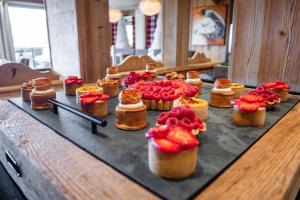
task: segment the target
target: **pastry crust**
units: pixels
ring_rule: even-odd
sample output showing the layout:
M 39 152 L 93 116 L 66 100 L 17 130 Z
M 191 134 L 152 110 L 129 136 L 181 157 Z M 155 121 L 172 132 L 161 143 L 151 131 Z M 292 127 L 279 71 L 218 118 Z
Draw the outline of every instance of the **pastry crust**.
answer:
M 106 85 L 101 86 L 103 87 L 103 93 L 106 94 L 111 97 L 114 97 L 119 95 L 119 85 L 114 85 L 112 86 Z
M 210 105 L 212 106 L 224 108 L 228 108 L 232 107 L 231 101 L 232 101 L 234 96 L 234 92 L 233 91 L 229 92 L 222 92 L 211 90 L 210 101 Z
M 287 89 L 280 90 L 272 89 L 273 91 L 280 95 L 281 102 L 287 102 L 288 100 L 288 96 L 289 90 Z
M 147 112 L 147 108 L 144 104 L 142 107 L 134 109 L 127 109 L 121 108 L 118 106 L 116 107 L 115 112 L 116 120 L 115 124 L 119 129 L 128 130 L 137 130 L 145 128 L 147 125 L 147 115 L 146 117 Z
M 258 110 L 253 112 L 249 112 L 241 110 L 235 104 L 233 111 L 233 123 L 237 125 L 244 126 L 250 126 L 259 127 L 264 125 L 265 121 L 266 114 L 266 110 L 265 108 L 261 108 Z
M 108 101 L 96 101 L 95 103 L 84 105 L 86 104 L 81 103 L 81 110 L 95 117 L 103 117 L 107 115 L 108 113 Z
M 182 151 L 178 153 L 172 154 L 168 154 L 157 151 L 149 141 L 148 143 L 148 163 L 150 171 L 155 174 L 161 177 L 172 179 L 179 179 L 187 177 L 191 175 L 195 172 L 197 161 L 198 147 Z
M 51 89 L 51 80 L 47 78 L 43 78 L 45 77 L 41 78 L 38 78 L 33 80 L 33 85 L 35 89 L 35 90 L 40 91 L 48 90 Z
M 63 83 L 64 91 L 66 95 L 71 96 L 76 96 L 76 90 L 84 85 L 82 84 L 84 83 L 76 84 L 66 84 L 64 81 Z
M 164 101 L 148 100 L 143 100 L 144 105 L 146 105 L 147 109 L 150 110 L 162 110 L 167 111 L 173 108 L 173 101 Z
M 47 101 L 49 100 L 47 99 L 56 98 L 56 93 L 54 92 L 50 92 L 52 93 L 44 94 L 34 94 L 30 93 L 30 95 L 31 105 L 32 109 L 41 110 L 51 109 L 53 108 L 53 104 Z
M 21 87 L 20 89 L 22 100 L 25 102 L 30 102 L 31 101 L 30 98 L 30 94 L 32 90 L 33 89 L 26 89 Z

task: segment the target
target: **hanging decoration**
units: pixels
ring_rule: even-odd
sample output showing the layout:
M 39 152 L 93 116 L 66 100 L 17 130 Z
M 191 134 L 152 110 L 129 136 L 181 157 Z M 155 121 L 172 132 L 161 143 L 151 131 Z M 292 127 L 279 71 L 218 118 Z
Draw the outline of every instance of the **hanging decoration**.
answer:
M 121 10 L 119 9 L 109 9 L 109 19 L 110 23 L 115 23 L 119 21 L 122 17 L 123 16 Z
M 139 4 L 139 8 L 142 13 L 147 16 L 151 16 L 155 15 L 159 13 L 161 9 L 161 4 L 160 0 L 141 0 Z

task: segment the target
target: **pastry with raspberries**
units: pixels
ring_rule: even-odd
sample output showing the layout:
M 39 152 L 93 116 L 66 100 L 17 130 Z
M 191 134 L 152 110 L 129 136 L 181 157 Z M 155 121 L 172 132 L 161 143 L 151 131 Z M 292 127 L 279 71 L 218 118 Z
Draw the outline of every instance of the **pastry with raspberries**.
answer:
M 64 80 L 63 85 L 65 94 L 69 96 L 75 96 L 76 94 L 76 89 L 83 86 L 84 81 L 82 80 L 84 79 L 79 78 L 76 76 L 68 76 L 68 78 Z
M 280 95 L 272 91 L 269 87 L 263 85 L 256 88 L 257 89 L 248 92 L 249 94 L 256 95 L 260 96 L 264 98 L 265 102 L 267 105 L 267 109 L 269 109 L 275 106 L 275 105 L 280 103 L 281 101 Z
M 168 110 L 172 109 L 173 105 L 173 101 L 182 96 L 192 97 L 197 95 L 198 91 L 198 88 L 184 82 L 185 81 L 177 80 L 172 80 L 174 81 L 166 80 L 158 80 L 156 81 L 152 81 L 144 82 L 146 81 L 141 81 L 131 86 L 131 88 L 135 88 L 141 91 L 142 97 L 142 99 L 148 110 Z
M 195 116 L 197 115 L 192 110 L 187 107 L 180 108 L 175 108 L 171 111 L 174 115 L 168 119 L 163 126 L 159 122 L 163 123 L 158 119 L 158 126 L 154 127 L 147 131 L 146 136 L 148 143 L 148 163 L 150 171 L 155 174 L 161 177 L 171 179 L 180 179 L 185 178 L 191 176 L 195 172 L 197 164 L 198 152 L 198 147 L 200 142 L 197 138 L 193 133 L 193 127 L 190 125 L 192 120 L 194 124 L 199 123 L 195 126 L 199 127 L 201 126 L 204 132 L 205 124 Z
M 115 124 L 119 129 L 128 130 L 138 130 L 146 127 L 147 125 L 147 109 L 145 105 L 143 103 L 141 99 L 141 94 L 139 90 L 135 89 L 123 89 L 119 96 L 119 103 L 115 110 L 116 121 Z
M 223 78 L 217 78 L 214 84 L 214 88 L 211 90 L 210 99 L 210 105 L 216 107 L 224 108 L 228 108 L 232 107 L 231 102 L 233 100 L 235 92 L 234 94 L 233 90 L 230 87 L 231 81 L 227 79 Z
M 265 121 L 266 113 L 266 109 L 267 105 L 264 98 L 260 96 L 248 94 L 244 94 L 246 95 L 241 95 L 239 99 L 233 100 L 232 103 L 234 105 L 233 114 L 233 123 L 238 125 L 245 126 L 250 126 L 259 127 L 264 125 Z
M 188 71 L 187 74 L 187 79 L 185 80 L 187 84 L 188 83 L 197 87 L 199 91 L 198 94 L 202 94 L 202 86 L 203 84 L 200 78 L 201 75 L 200 72 L 196 71 Z
M 141 75 L 133 71 L 132 71 L 124 78 L 123 83 L 123 84 L 125 87 L 129 87 L 129 86 L 134 84 L 142 80 L 141 76 L 139 76 Z
M 156 80 L 158 76 L 157 73 L 156 67 L 154 63 L 148 63 L 146 66 L 146 72 L 142 73 L 141 75 L 143 80 L 147 81 L 151 81 Z
M 108 113 L 108 102 L 109 96 L 98 92 L 91 92 L 80 96 L 80 100 L 81 110 L 95 117 L 103 117 L 107 115 Z
M 279 81 L 273 81 L 275 82 L 270 82 L 263 85 L 266 86 L 270 88 L 275 92 L 280 95 L 281 101 L 282 102 L 287 102 L 288 100 L 288 96 L 289 90 L 291 87 L 287 84 L 285 82 Z

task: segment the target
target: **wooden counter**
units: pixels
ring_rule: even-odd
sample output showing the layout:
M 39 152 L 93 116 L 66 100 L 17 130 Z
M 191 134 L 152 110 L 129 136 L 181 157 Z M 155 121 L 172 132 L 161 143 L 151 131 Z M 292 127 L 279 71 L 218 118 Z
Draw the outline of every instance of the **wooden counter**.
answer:
M 0 118 L 5 116 L 5 120 L 0 122 L 0 159 L 12 177 L 20 187 L 26 196 L 33 199 L 128 199 L 159 199 L 150 192 L 76 146 L 22 111 L 5 101 L 0 101 Z M 300 186 L 300 139 L 299 135 L 300 125 L 300 102 L 272 128 L 238 160 L 196 197 L 198 199 L 294 199 Z M 23 177 L 17 177 L 14 171 L 8 166 L 4 156 L 4 150 L 8 150 L 20 164 L 23 172 Z M 27 176 L 34 173 L 34 176 Z

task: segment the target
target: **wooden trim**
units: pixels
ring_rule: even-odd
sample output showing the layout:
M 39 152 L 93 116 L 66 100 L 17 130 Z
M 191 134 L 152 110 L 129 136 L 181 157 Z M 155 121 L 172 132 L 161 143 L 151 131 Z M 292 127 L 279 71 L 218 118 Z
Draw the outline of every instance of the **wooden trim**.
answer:
M 141 70 L 145 69 L 145 68 L 148 63 L 152 63 L 155 64 L 156 67 L 161 67 L 163 66 L 162 63 L 158 62 L 154 60 L 150 57 L 146 55 L 137 56 L 133 55 L 129 55 L 131 56 L 127 56 L 121 63 L 117 65 L 120 71 L 121 72 L 128 71 Z

